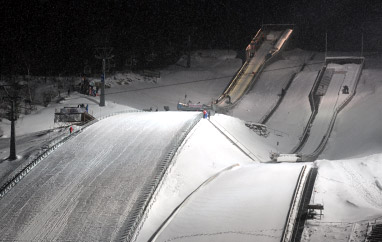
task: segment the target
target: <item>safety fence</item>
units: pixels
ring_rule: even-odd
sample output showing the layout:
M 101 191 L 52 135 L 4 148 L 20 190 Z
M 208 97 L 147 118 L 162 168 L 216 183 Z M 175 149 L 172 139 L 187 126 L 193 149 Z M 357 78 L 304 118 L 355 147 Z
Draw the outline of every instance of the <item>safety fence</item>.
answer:
M 194 127 L 202 118 L 202 113 L 196 115 L 194 119 L 187 122 L 183 128 L 183 132 L 179 132 L 177 136 L 173 139 L 172 143 L 172 147 L 162 160 L 158 164 L 153 178 L 149 184 L 143 190 L 134 204 L 120 233 L 120 241 L 131 241 L 134 239 L 134 235 L 141 229 L 142 224 L 141 222 L 144 217 L 145 211 L 147 210 L 154 195 L 172 161 L 177 151 L 190 132 Z
M 300 207 L 301 201 L 302 203 L 303 194 L 308 176 L 310 171 L 310 167 L 306 165 L 304 165 L 301 169 L 296 185 L 288 213 L 284 228 L 283 235 L 281 241 L 282 242 L 286 242 L 291 241 L 293 233 L 296 220 L 298 216 L 298 214 Z

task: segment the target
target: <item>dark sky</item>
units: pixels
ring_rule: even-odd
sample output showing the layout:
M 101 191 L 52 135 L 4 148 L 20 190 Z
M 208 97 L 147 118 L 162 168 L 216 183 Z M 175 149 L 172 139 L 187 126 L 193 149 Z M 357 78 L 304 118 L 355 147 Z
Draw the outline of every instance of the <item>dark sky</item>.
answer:
M 57 1 L 45 0 L 8 0 L 1 6 L 1 73 L 11 72 L 23 74 L 26 63 L 31 63 L 31 70 L 36 73 L 51 73 L 80 72 L 86 59 L 91 63 L 97 61 L 94 57 L 94 46 L 107 44 L 113 46 L 117 67 L 122 65 L 124 59 L 132 55 L 142 59 L 150 53 L 161 55 L 185 50 L 188 36 L 192 37 L 192 48 L 219 48 L 244 49 L 251 37 L 260 27 L 262 23 L 292 23 L 296 25 L 295 44 L 302 49 L 324 50 L 325 32 L 328 32 L 329 49 L 351 51 L 359 48 L 363 22 L 369 22 L 367 32 L 372 32 L 374 24 L 381 21 L 382 1 L 378 0 L 369 1 L 351 0 L 323 0 L 311 1 L 306 0 L 284 1 L 260 0 L 255 1 L 243 0 L 169 0 L 165 1 L 153 0 L 61 0 Z

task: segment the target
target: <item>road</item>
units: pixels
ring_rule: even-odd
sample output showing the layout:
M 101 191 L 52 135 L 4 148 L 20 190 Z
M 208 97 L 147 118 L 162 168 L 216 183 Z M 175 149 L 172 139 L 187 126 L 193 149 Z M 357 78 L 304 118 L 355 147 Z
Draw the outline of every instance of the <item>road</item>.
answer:
M 156 166 L 164 157 L 177 139 L 177 134 L 185 128 L 189 121 L 195 117 L 197 113 L 186 113 L 159 112 L 155 113 L 134 113 L 119 115 L 102 120 L 92 125 L 79 134 L 68 141 L 40 163 L 0 201 L 0 228 L 1 240 L 10 241 L 112 241 L 117 239 L 120 231 L 134 203 L 155 174 Z

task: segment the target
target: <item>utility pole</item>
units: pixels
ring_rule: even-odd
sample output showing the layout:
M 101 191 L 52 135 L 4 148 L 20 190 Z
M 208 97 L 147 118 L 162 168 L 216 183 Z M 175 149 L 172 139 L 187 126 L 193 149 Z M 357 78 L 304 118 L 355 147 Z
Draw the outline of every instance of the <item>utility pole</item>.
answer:
M 3 85 L 3 87 L 8 97 L 7 97 L 10 101 L 11 107 L 8 118 L 11 122 L 11 127 L 10 148 L 10 154 L 8 158 L 10 160 L 15 160 L 17 159 L 16 152 L 16 147 L 15 126 L 15 121 L 17 120 L 17 116 L 16 107 L 17 99 L 20 99 L 19 95 L 18 97 L 18 92 L 22 85 L 20 85 L 16 82 L 12 85 Z M 13 90 L 12 89 L 12 94 L 11 94 L 7 91 L 6 86 L 11 86 Z
M 191 64 L 191 35 L 188 35 L 187 48 L 187 68 L 190 68 Z
M 16 147 L 15 130 L 15 123 L 16 119 L 15 114 L 15 97 L 11 98 L 11 109 L 10 113 L 11 129 L 10 146 L 10 154 L 8 159 L 11 160 L 15 160 L 17 159 L 16 152 Z
M 361 39 L 362 37 L 361 42 L 361 57 L 363 57 L 364 45 L 364 36 L 362 32 L 362 36 Z
M 102 68 L 103 74 L 101 80 L 101 88 L 100 105 L 98 106 L 105 106 L 105 89 L 106 71 L 106 60 L 109 60 L 113 58 L 114 56 L 115 55 L 111 55 L 111 53 L 113 49 L 112 47 L 97 47 L 96 49 L 97 55 L 96 53 L 95 58 L 100 59 L 102 59 Z
M 327 56 L 327 31 L 325 34 L 325 60 Z

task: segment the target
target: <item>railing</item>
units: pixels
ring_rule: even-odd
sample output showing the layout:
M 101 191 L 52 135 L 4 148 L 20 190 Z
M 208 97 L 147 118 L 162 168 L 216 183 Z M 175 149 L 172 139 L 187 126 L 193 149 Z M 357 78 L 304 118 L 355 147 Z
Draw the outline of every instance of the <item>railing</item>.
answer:
M 202 114 L 200 113 L 192 120 L 185 124 L 184 131 L 179 133 L 173 140 L 173 145 L 171 149 L 163 159 L 157 166 L 154 177 L 151 182 L 147 186 L 141 193 L 136 202 L 135 202 L 123 227 L 124 227 L 120 234 L 120 241 L 132 241 L 135 235 L 140 229 L 142 225 L 141 220 L 142 220 L 146 210 L 149 206 L 150 202 L 153 198 L 154 194 L 161 182 L 177 151 L 187 136 L 193 128 L 202 118 Z
M 296 153 L 300 151 L 309 136 L 310 129 L 314 119 L 317 113 L 318 109 L 318 101 L 317 103 L 314 97 L 314 94 L 325 71 L 326 67 L 324 66 L 318 73 L 314 83 L 308 97 L 309 97 L 309 100 L 312 112 L 310 117 L 305 127 L 302 135 L 299 142 L 290 152 L 291 153 Z
M 223 94 L 216 100 L 216 104 L 217 104 L 224 100 L 224 99 L 230 91 L 236 84 L 238 79 L 243 75 L 245 71 L 248 67 L 249 62 L 247 61 L 245 61 L 245 62 L 240 69 L 235 75 L 234 77 L 229 83 L 223 92 Z
M 306 165 L 302 167 L 300 174 L 297 181 L 293 196 L 291 202 L 286 221 L 284 227 L 284 229 L 282 237 L 281 242 L 286 242 L 291 241 L 292 236 L 300 205 L 307 178 L 308 174 L 309 174 L 310 168 L 309 169 Z

